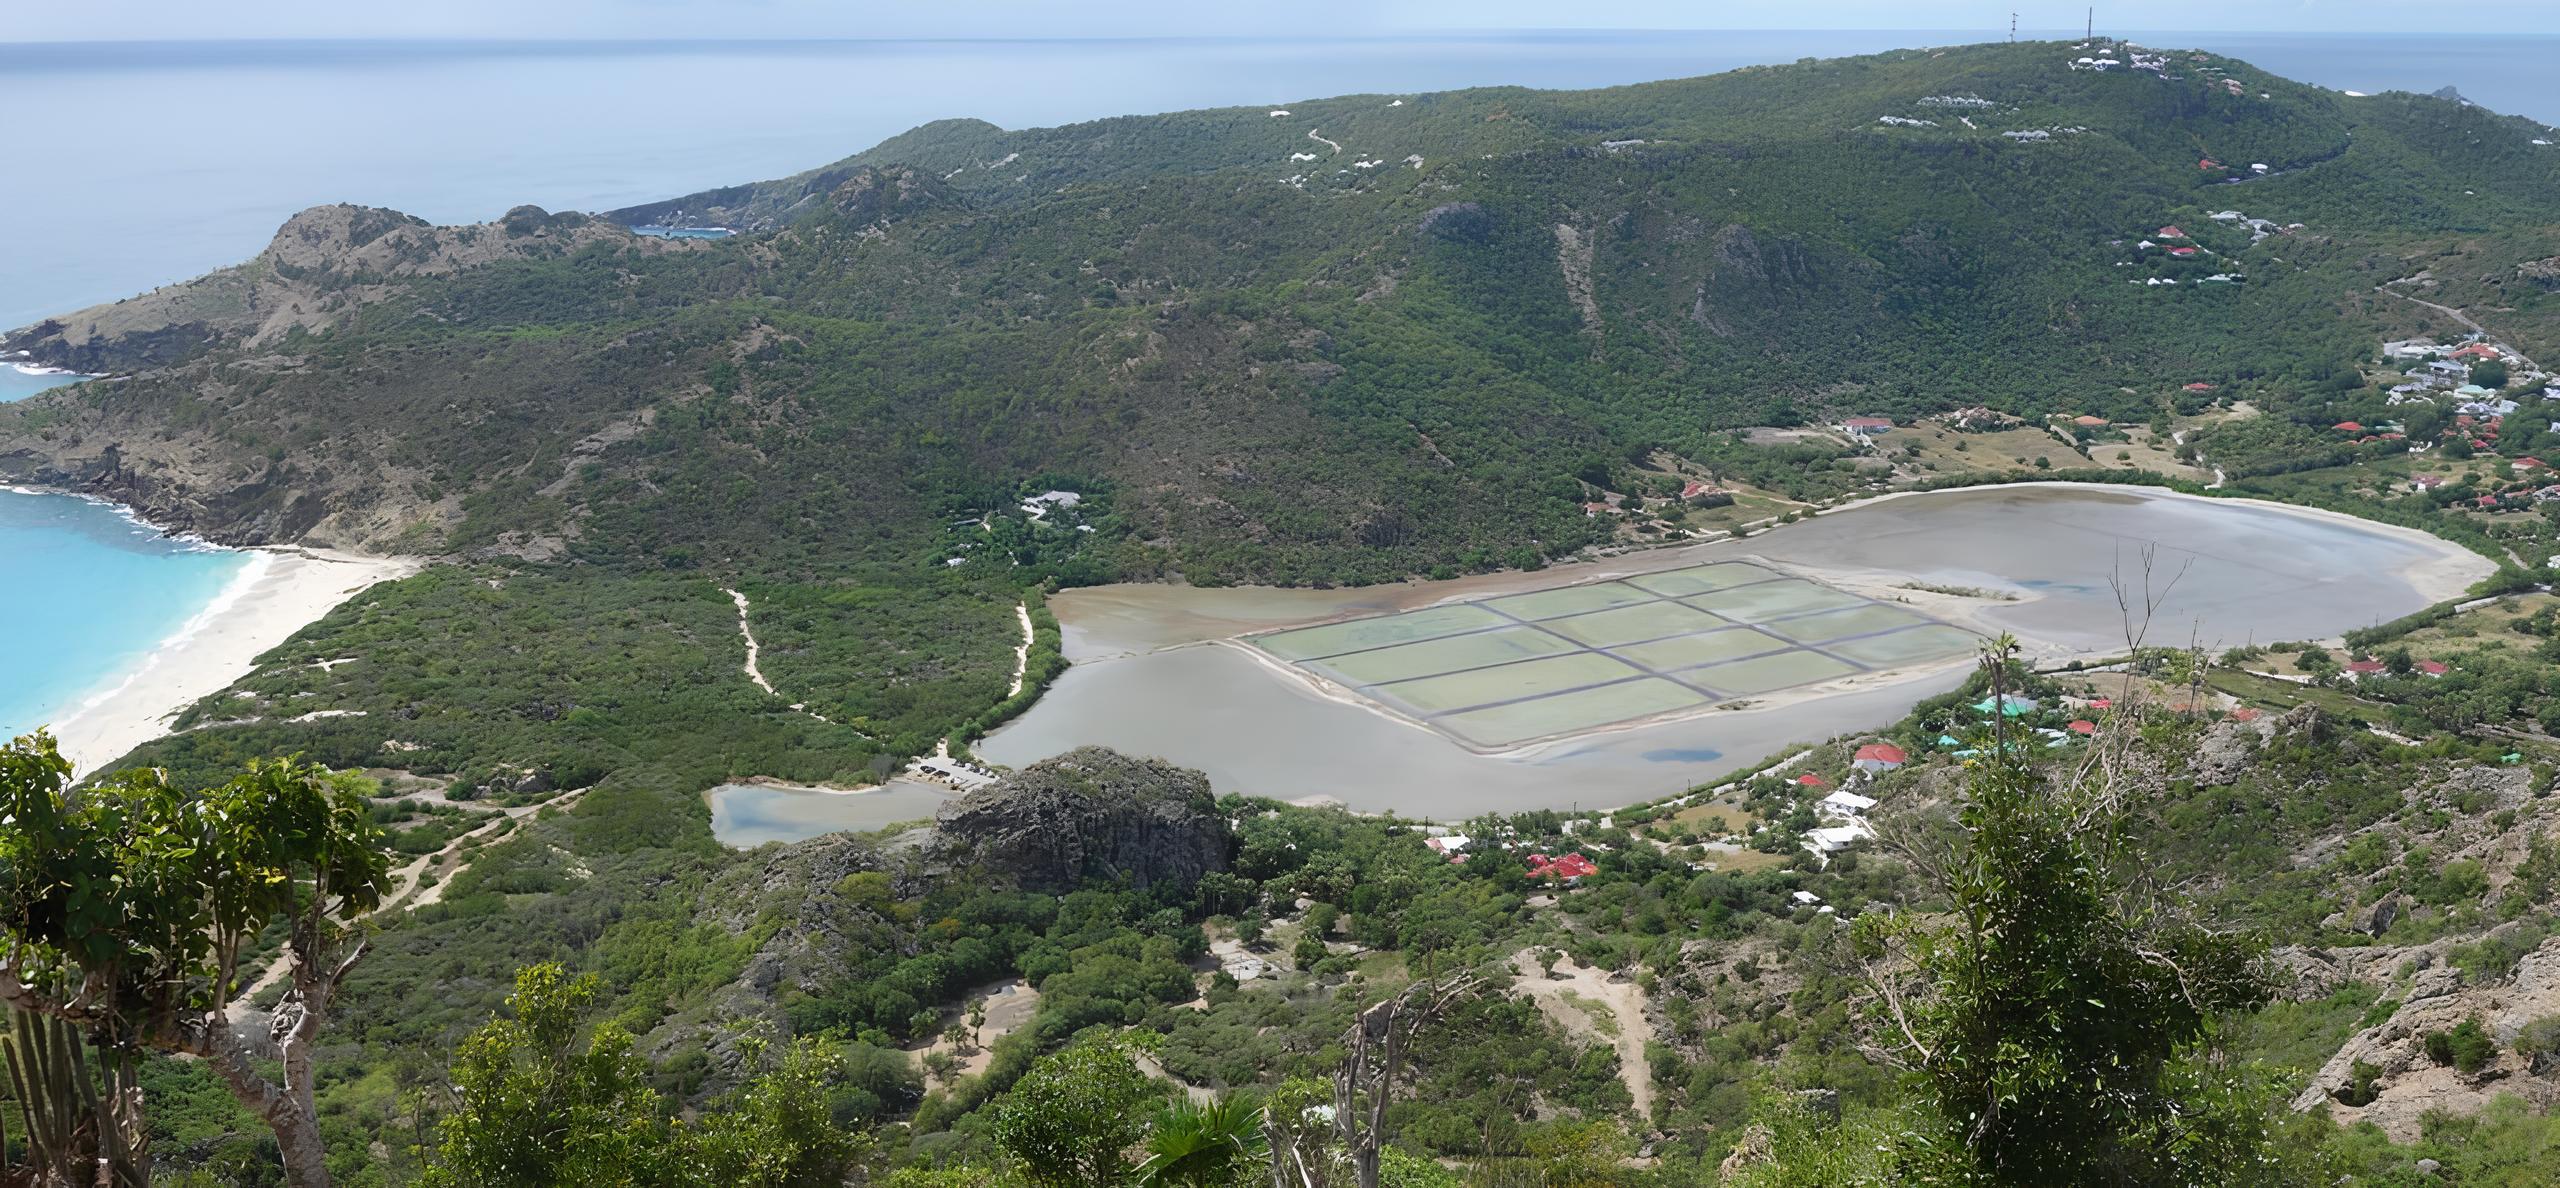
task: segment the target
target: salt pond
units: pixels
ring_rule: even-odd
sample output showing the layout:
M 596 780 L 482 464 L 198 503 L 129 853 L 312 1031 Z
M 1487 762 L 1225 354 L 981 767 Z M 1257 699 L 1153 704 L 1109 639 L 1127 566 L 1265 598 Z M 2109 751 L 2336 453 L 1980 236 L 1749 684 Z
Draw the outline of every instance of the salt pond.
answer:
M 1873 597 L 1905 597 L 1937 617 L 1983 632 L 2013 631 L 2045 656 L 2120 650 L 2124 631 L 2110 577 L 2120 573 L 2139 587 L 2141 549 L 2156 544 L 2153 586 L 2167 588 L 2149 642 L 2213 646 L 2326 636 L 2396 617 L 2453 594 L 2491 569 L 2483 558 L 2419 533 L 2296 509 L 2142 489 L 2045 484 L 1913 495 L 1846 509 L 1739 541 L 1667 549 L 1547 570 L 1334 591 L 1125 585 L 1064 592 L 1052 600 L 1073 666 L 1032 710 L 978 745 L 985 758 L 1016 766 L 1091 743 L 1203 769 L 1219 789 L 1286 798 L 1332 797 L 1354 808 L 1446 817 L 1538 807 L 1604 807 L 1667 793 L 1741 769 L 1786 745 L 1889 724 L 1920 700 L 1961 682 L 1961 664 L 1859 675 L 1797 695 L 1558 742 L 1527 753 L 1488 756 L 1340 697 L 1229 640 L 1242 634 L 1731 559 L 1759 557 Z M 1951 599 L 1903 588 L 1922 584 L 1990 590 L 2006 599 Z
M 714 787 L 704 795 L 713 813 L 712 829 L 716 838 L 726 845 L 745 849 L 775 841 L 792 842 L 836 832 L 865 832 L 930 818 L 957 794 L 938 785 L 902 778 L 871 789 L 846 791 L 767 784 L 731 784 Z

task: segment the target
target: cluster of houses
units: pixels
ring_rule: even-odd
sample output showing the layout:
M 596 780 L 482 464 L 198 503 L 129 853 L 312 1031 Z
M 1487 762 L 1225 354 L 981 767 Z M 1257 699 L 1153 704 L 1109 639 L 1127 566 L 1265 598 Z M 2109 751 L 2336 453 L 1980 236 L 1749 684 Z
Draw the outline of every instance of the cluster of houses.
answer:
M 1523 864 L 1532 878 L 1551 879 L 1569 887 L 1598 872 L 1596 862 L 1578 850 L 1554 856 L 1543 848 L 1505 839 L 1479 839 L 1438 826 L 1425 826 L 1424 846 L 1453 864 L 1465 864 L 1477 852 L 1527 850 L 1522 855 Z M 1565 832 L 1572 833 L 1579 822 L 1568 821 Z M 1601 817 L 1598 822 L 1604 828 L 1612 824 L 1609 817 Z M 1595 842 L 1590 848 L 1604 851 L 1608 848 Z M 1514 833 L 1508 826 L 1501 831 L 1507 835 Z

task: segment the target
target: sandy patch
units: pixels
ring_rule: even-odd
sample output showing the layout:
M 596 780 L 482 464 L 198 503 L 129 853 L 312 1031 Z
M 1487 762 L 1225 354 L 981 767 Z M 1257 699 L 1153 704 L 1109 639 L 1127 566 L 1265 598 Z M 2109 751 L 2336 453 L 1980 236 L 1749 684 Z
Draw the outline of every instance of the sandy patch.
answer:
M 1644 1045 L 1652 1033 L 1646 1017 L 1644 993 L 1633 981 L 1617 982 L 1598 970 L 1580 966 L 1568 958 L 1559 961 L 1553 978 L 1540 971 L 1534 950 L 1523 950 L 1511 959 L 1517 978 L 1513 988 L 1531 998 L 1548 1017 L 1576 1038 L 1612 1047 L 1621 1062 L 1620 1075 L 1632 1098 L 1637 1116 L 1650 1119 L 1655 1095 Z
M 53 734 L 77 773 L 86 775 L 168 731 L 168 720 L 195 701 L 220 691 L 253 670 L 257 658 L 367 587 L 413 574 L 424 564 L 414 559 L 368 557 L 322 549 L 253 549 L 250 563 L 215 601 L 133 669 L 52 724 Z

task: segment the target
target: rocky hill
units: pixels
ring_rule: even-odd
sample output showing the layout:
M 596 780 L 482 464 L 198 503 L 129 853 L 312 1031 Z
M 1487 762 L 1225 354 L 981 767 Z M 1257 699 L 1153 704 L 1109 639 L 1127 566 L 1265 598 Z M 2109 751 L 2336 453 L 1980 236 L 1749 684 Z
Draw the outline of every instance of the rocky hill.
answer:
M 1228 868 L 1235 844 L 1203 774 L 1159 761 L 1130 758 L 1104 748 L 1084 747 L 1030 766 L 943 808 L 935 828 L 942 857 L 958 867 L 1029 889 L 1057 892 L 1095 881 L 1188 890 L 1206 874 Z
M 266 249 L 248 262 L 145 294 L 47 319 L 6 337 L 8 349 L 25 351 L 35 362 L 93 374 L 132 371 L 173 363 L 221 345 L 250 350 L 271 347 L 291 332 L 321 333 L 341 323 L 361 308 L 403 292 L 402 282 L 444 276 L 503 262 L 557 257 L 599 244 L 652 253 L 688 250 L 696 241 L 640 238 L 616 223 L 569 212 L 554 215 L 532 206 L 518 207 L 497 222 L 444 228 L 390 209 L 339 204 L 306 209 L 285 222 Z

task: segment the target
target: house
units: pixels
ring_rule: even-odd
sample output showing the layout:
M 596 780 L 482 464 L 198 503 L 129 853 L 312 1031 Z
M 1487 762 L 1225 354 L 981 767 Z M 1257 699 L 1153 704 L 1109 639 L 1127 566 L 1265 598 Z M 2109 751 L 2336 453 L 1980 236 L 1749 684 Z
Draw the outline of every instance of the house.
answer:
M 2416 475 L 2411 478 L 2410 486 L 2413 491 L 2431 491 L 2443 485 L 2446 480 L 2443 476 L 2435 475 Z
M 2216 385 L 2206 382 L 2199 381 L 2186 384 L 2183 390 L 2196 393 L 2210 392 L 2215 390 Z
M 1830 814 L 1851 817 L 1862 816 L 1880 802 L 1875 799 L 1844 791 L 1835 791 L 1819 802 L 1819 809 Z
M 2536 458 L 2528 456 L 2515 460 L 2512 464 L 2514 468 L 2518 470 L 2546 468 L 2546 464 Z
M 1819 775 L 1808 773 L 1798 777 L 1791 782 L 1797 786 L 1808 788 L 1819 788 L 1828 786 L 1828 782 Z
M 1804 848 L 1820 856 L 1827 856 L 1861 840 L 1874 836 L 1872 828 L 1863 820 L 1853 820 L 1843 825 L 1818 828 L 1807 832 L 1803 844 Z
M 2429 376 L 2443 378 L 2455 384 L 2467 382 L 2470 371 L 2466 365 L 2448 360 L 2434 360 L 2423 364 L 2410 373 L 2415 379 Z
M 1822 902 L 1819 896 L 1805 890 L 1798 890 L 1791 893 L 1791 901 L 1800 906 L 1814 906 Z
M 1900 767 L 1907 761 L 1907 755 L 1901 748 L 1885 743 L 1875 743 L 1862 746 L 1853 754 L 1853 767 L 1858 771 L 1872 775 Z
M 2183 258 L 2189 258 L 2198 255 L 2198 249 L 2191 246 L 2178 246 L 2169 249 L 2169 254 L 2174 257 Z
M 2357 660 L 2343 666 L 2345 672 L 2358 679 L 2383 674 L 2387 667 L 2379 661 L 2367 660 Z
M 2022 716 L 2034 712 L 2039 704 L 2033 699 L 2015 695 L 2002 694 L 1994 698 L 1987 698 L 1973 706 L 1976 711 L 1986 714 L 1997 712 L 2006 717 Z
M 2440 353 L 2442 348 L 2433 342 L 2425 339 L 2388 341 L 2383 345 L 2382 352 L 2385 358 L 2403 361 L 2421 361 L 2432 355 Z
M 2086 428 L 2099 428 L 2107 426 L 2111 423 L 2105 418 L 2092 415 L 2082 415 L 2074 418 L 2073 424 Z
M 2180 228 L 2173 224 L 2163 226 L 2154 233 L 2155 238 L 2166 239 L 2184 239 L 2190 237 Z
M 2365 427 L 2354 421 L 2344 421 L 2333 426 L 2334 430 L 2350 433 L 2362 433 Z
M 1733 503 L 1734 497 L 1730 491 L 1713 483 L 1700 480 L 1691 480 L 1683 484 L 1679 497 L 1681 502 L 1699 506 L 1723 506 Z
M 1528 872 L 1531 878 L 1552 878 L 1570 885 L 1597 872 L 1596 864 L 1579 852 L 1573 852 L 1556 859 L 1543 854 L 1532 853 L 1526 857 Z
M 1435 852 L 1456 860 L 1460 859 L 1472 843 L 1472 839 L 1466 835 L 1451 834 L 1426 839 L 1425 845 Z
M 2067 729 L 2073 733 L 2086 736 L 2093 735 L 2098 731 L 2095 723 L 2087 720 L 2074 720 L 2067 724 Z
M 1855 417 L 1844 420 L 1839 426 L 1843 431 L 1862 436 L 1871 436 L 1888 432 L 1894 428 L 1894 424 L 1890 419 L 1873 417 Z
M 1059 490 L 1050 490 L 1024 500 L 1019 506 L 1034 519 L 1042 519 L 1051 508 L 1071 510 L 1078 507 L 1084 497 L 1079 493 Z
M 2454 360 L 2494 361 L 2505 358 L 2503 353 L 2493 346 L 2484 342 L 2473 342 L 2446 352 L 2448 358 Z
M 1582 505 L 1587 517 L 1596 517 L 1602 514 L 1613 512 L 1617 510 L 1614 506 L 1605 502 L 1586 502 Z
M 2200 158 L 2197 168 L 2201 171 L 2209 171 L 2223 168 L 2221 164 L 2209 158 Z
M 2440 678 L 2449 672 L 2449 666 L 2441 662 L 2430 660 L 2420 660 L 2415 663 L 2415 670 L 2425 676 Z

